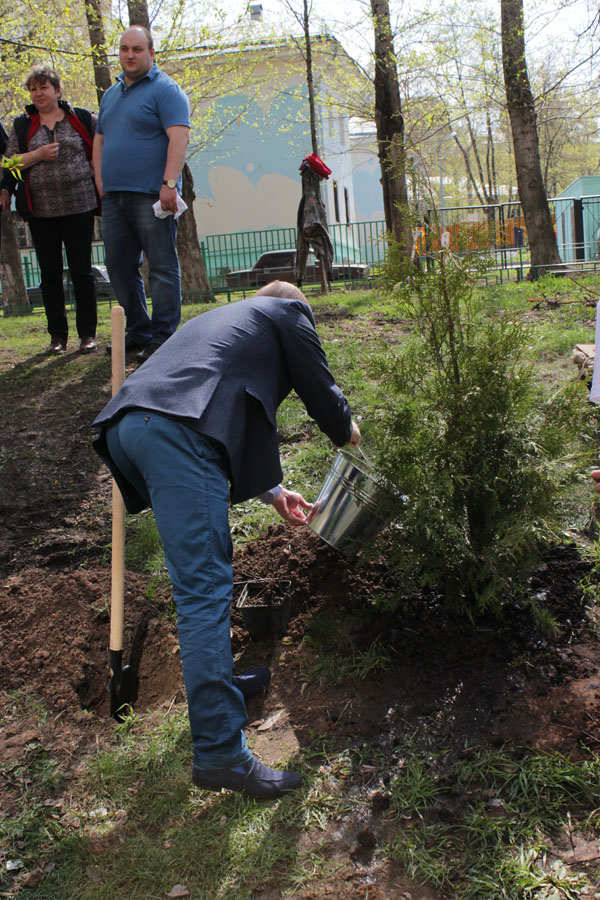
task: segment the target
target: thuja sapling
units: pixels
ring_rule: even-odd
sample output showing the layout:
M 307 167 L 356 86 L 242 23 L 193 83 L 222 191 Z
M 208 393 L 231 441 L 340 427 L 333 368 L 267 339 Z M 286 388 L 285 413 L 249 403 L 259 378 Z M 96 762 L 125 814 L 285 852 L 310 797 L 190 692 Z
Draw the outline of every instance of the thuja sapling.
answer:
M 370 414 L 376 422 L 377 463 L 381 472 L 409 501 L 398 505 L 390 535 L 390 566 L 404 575 L 406 587 L 427 588 L 442 594 L 448 607 L 474 617 L 489 608 L 499 610 L 504 602 L 524 593 L 530 573 L 561 526 L 559 498 L 567 482 L 575 476 L 580 458 L 573 452 L 584 431 L 588 413 L 582 384 L 575 381 L 548 398 L 539 386 L 527 353 L 531 341 L 528 327 L 516 317 L 486 308 L 485 293 L 475 288 L 485 262 L 475 253 L 456 254 L 451 250 L 441 250 L 430 272 L 407 265 L 391 244 L 382 280 L 400 315 L 412 321 L 411 336 L 399 347 L 384 346 L 371 357 L 371 370 L 380 382 L 379 401 Z

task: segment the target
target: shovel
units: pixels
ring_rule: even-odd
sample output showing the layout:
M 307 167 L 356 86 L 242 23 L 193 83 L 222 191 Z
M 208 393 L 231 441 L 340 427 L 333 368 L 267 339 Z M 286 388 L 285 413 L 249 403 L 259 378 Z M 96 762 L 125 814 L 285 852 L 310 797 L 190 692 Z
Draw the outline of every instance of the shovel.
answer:
M 124 502 L 119 489 L 113 479 L 112 488 L 112 536 L 110 633 L 109 656 L 110 678 L 108 684 L 110 699 L 110 715 L 119 721 L 124 719 L 130 706 L 137 700 L 139 681 L 133 668 L 128 665 L 123 667 L 122 658 L 124 619 L 124 557 L 125 535 L 125 513 Z M 120 306 L 113 306 L 111 313 L 111 330 L 112 396 L 119 390 L 125 379 L 124 309 Z

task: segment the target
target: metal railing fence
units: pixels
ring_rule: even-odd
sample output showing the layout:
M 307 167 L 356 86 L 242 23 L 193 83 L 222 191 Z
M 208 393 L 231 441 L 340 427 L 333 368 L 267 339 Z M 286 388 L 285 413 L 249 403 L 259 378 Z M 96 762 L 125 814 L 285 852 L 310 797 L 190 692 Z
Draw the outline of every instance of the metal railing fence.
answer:
M 28 248 L 21 251 L 21 258 L 26 289 L 36 287 L 40 284 L 40 268 L 34 248 Z M 92 265 L 105 265 L 105 257 L 104 246 L 102 242 L 93 242 L 92 247 Z M 63 265 L 66 269 L 67 265 L 66 254 L 63 247 Z
M 228 272 L 251 268 L 262 254 L 270 251 L 296 248 L 297 231 L 295 227 L 208 235 L 200 242 L 209 279 L 215 291 L 226 285 L 225 277 Z M 329 231 L 334 248 L 334 260 L 339 263 L 361 262 L 373 267 L 380 263 L 385 253 L 385 224 L 382 220 L 365 222 L 329 225 Z
M 421 256 L 435 255 L 443 244 L 460 253 L 475 250 L 492 254 L 499 282 L 511 277 L 523 279 L 530 267 L 527 231 L 519 202 L 478 206 L 444 207 L 444 230 L 441 226 L 439 210 L 435 226 L 430 222 L 427 230 L 424 222 L 413 229 L 417 250 Z M 200 243 L 213 294 L 229 292 L 226 279 L 228 272 L 252 267 L 263 253 L 273 250 L 287 249 L 296 247 L 296 227 L 280 228 L 207 235 Z M 600 269 L 600 194 L 583 197 L 552 198 L 549 203 L 555 226 L 559 251 L 564 266 L 593 270 Z M 334 261 L 340 263 L 366 263 L 375 274 L 385 255 L 385 223 L 381 220 L 330 225 L 329 229 L 334 247 Z M 38 287 L 40 279 L 40 270 L 33 247 L 20 251 L 26 288 Z M 94 265 L 105 265 L 104 245 L 99 240 L 92 244 L 92 260 Z

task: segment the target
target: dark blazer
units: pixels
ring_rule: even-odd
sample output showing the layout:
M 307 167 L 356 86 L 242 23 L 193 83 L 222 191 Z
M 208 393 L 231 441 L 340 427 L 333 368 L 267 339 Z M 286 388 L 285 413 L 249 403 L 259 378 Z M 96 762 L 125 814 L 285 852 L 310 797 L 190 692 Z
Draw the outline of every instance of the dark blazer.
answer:
M 148 409 L 182 420 L 191 427 L 218 441 L 225 447 L 228 459 L 232 502 L 240 502 L 263 493 L 282 480 L 277 433 L 276 410 L 293 388 L 321 430 L 338 446 L 345 444 L 351 436 L 351 411 L 347 400 L 335 383 L 314 326 L 314 319 L 308 305 L 302 301 L 260 296 L 239 301 L 210 311 L 187 322 L 129 378 L 96 419 L 93 426 L 105 426 L 119 418 L 126 410 L 134 408 Z M 95 449 L 108 464 L 122 492 L 129 512 L 137 512 L 146 505 L 130 484 L 115 471 L 102 430 L 94 442 Z

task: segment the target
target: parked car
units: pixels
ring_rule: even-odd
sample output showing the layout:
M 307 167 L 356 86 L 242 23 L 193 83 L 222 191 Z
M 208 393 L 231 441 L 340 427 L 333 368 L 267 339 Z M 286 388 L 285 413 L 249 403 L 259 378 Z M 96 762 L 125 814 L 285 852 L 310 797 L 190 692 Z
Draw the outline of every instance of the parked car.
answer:
M 296 251 L 292 249 L 284 249 L 266 252 L 262 254 L 252 268 L 228 272 L 226 276 L 227 286 L 232 289 L 259 287 L 275 280 L 280 280 L 295 283 L 295 263 Z M 345 264 L 333 263 L 332 268 L 332 281 L 361 279 L 369 277 L 369 269 L 367 265 L 360 263 L 349 263 Z M 308 256 L 305 274 L 304 283 L 320 282 L 319 266 L 312 251 Z
M 92 271 L 96 288 L 97 300 L 116 300 L 106 267 L 101 265 L 93 265 Z M 34 286 L 36 287 L 27 288 L 28 299 L 31 306 L 43 306 L 43 301 L 41 291 L 41 285 Z M 70 275 L 69 268 L 63 269 L 63 283 L 67 302 L 74 300 L 72 281 Z

